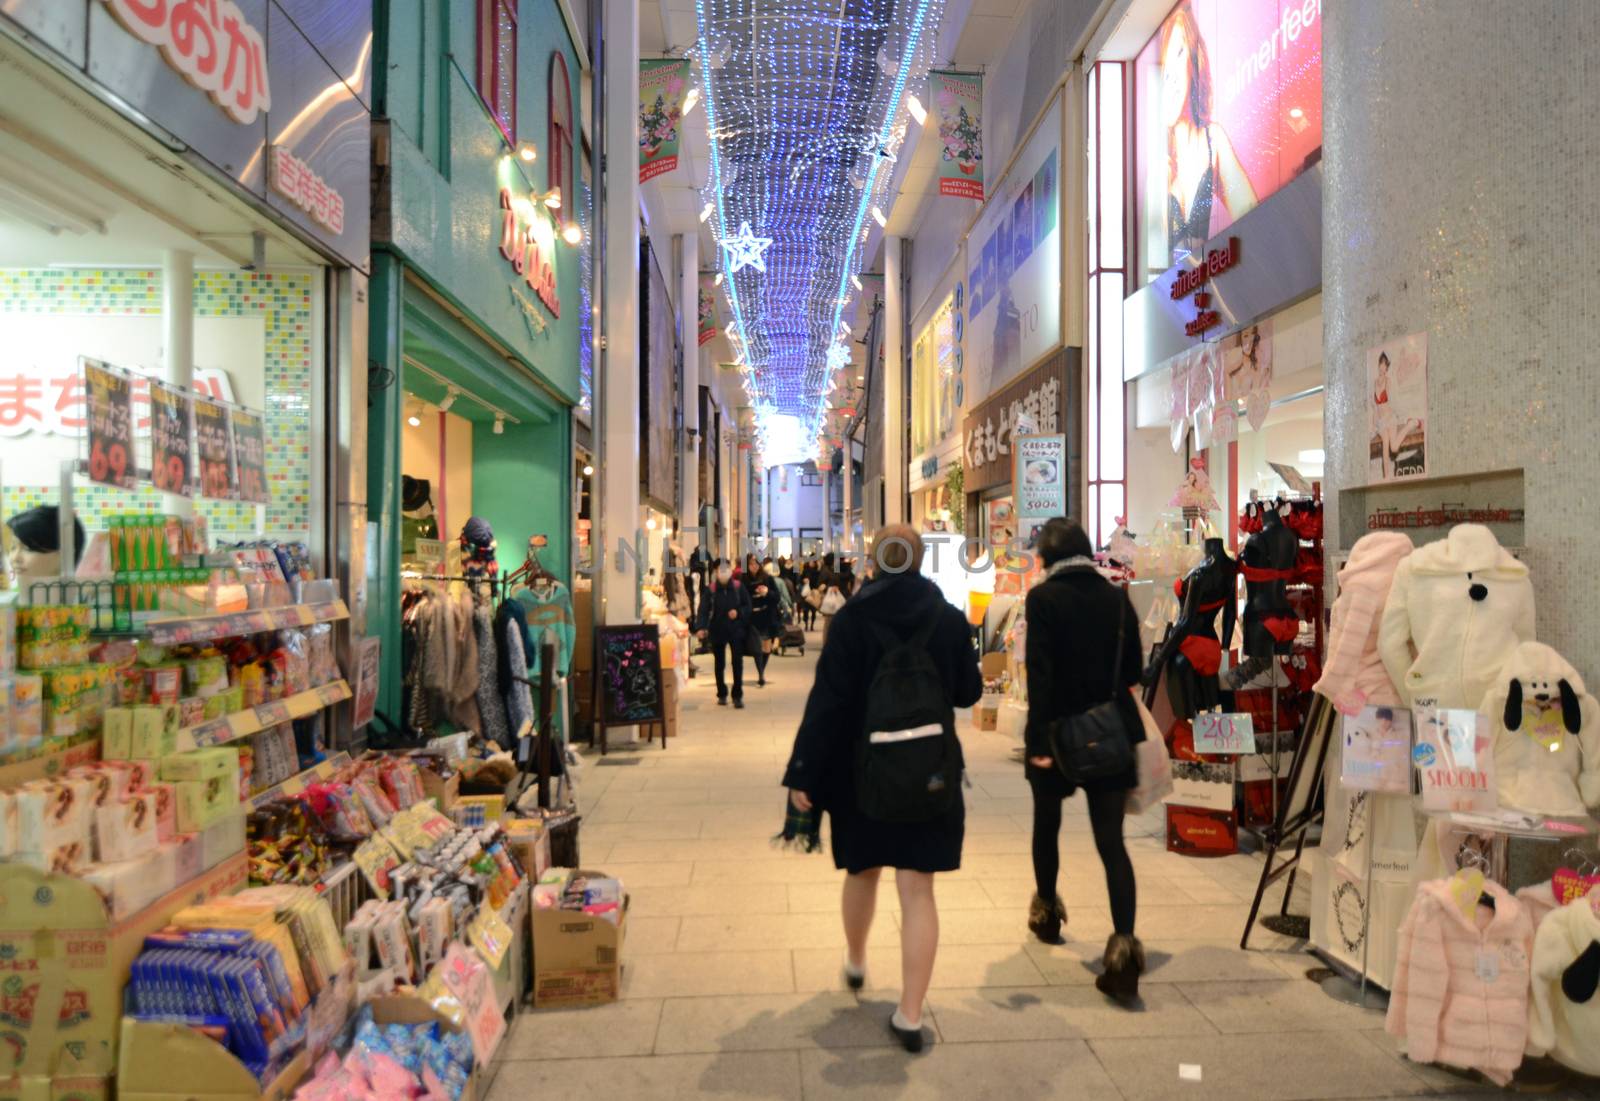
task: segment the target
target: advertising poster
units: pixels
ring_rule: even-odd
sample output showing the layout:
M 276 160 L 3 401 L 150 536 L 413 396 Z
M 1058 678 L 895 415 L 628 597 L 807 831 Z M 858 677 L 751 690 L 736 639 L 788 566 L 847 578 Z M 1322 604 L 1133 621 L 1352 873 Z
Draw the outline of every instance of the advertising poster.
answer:
M 1424 810 L 1432 812 L 1490 813 L 1497 809 L 1498 803 L 1490 723 L 1471 710 L 1430 708 L 1419 705 L 1413 714 L 1417 728 L 1412 757 L 1421 791 Z
M 242 409 L 234 408 L 229 410 L 236 462 L 238 499 L 259 504 L 271 503 L 267 484 L 265 468 L 264 422 L 260 414 Z
M 1411 713 L 1405 710 L 1370 705 L 1355 715 L 1342 716 L 1342 748 L 1341 785 L 1352 790 L 1407 795 L 1411 792 L 1410 760 L 1411 756 Z
M 966 390 L 982 395 L 998 389 L 1061 344 L 1061 239 L 1059 218 L 1062 108 L 1059 96 L 1042 117 L 1005 178 L 992 184 L 991 196 L 968 237 L 965 334 Z
M 129 374 L 101 361 L 82 358 L 81 362 L 87 403 L 88 473 L 92 481 L 125 489 L 133 488 L 136 483 L 132 434 L 132 382 Z
M 1372 482 L 1423 476 L 1427 474 L 1427 333 L 1415 333 L 1372 348 L 1367 352 L 1366 401 L 1369 417 L 1369 477 Z
M 698 303 L 698 345 L 703 346 L 715 337 L 719 328 L 716 304 L 715 273 L 701 272 L 699 278 Z
M 236 499 L 237 493 L 234 479 L 233 444 L 228 422 L 227 406 L 196 396 L 193 405 L 193 417 L 201 496 L 210 499 L 227 500 Z
M 1017 535 L 1017 517 L 1013 498 L 998 498 L 984 502 L 988 548 L 994 571 L 996 593 L 1006 595 L 1022 595 L 1022 576 L 1026 562 L 1020 555 L 1011 554 Z
M 686 59 L 646 59 L 640 61 L 640 117 L 639 134 L 641 183 L 673 170 L 677 166 L 680 142 L 679 124 L 683 101 L 687 91 L 690 62 Z
M 1318 161 L 1322 143 L 1321 0 L 1181 0 L 1137 57 L 1135 73 L 1136 133 L 1142 232 L 1150 265 L 1158 271 L 1204 252 L 1206 242 Z
M 151 474 L 154 487 L 164 492 L 185 497 L 191 496 L 193 486 L 192 437 L 192 399 L 187 392 L 152 379 L 149 385 L 150 427 L 152 449 Z
M 1018 516 L 1026 518 L 1048 518 L 1067 515 L 1067 472 L 1066 437 L 1062 435 L 1015 437 L 1015 486 L 1014 493 Z
M 1253 430 L 1261 431 L 1271 404 L 1270 388 L 1273 372 L 1272 321 L 1268 319 L 1249 326 L 1226 337 L 1221 344 L 1224 404 L 1244 402 L 1247 421 Z
M 931 71 L 928 76 L 941 146 L 938 194 L 982 201 L 984 197 L 982 131 L 982 74 L 944 71 Z

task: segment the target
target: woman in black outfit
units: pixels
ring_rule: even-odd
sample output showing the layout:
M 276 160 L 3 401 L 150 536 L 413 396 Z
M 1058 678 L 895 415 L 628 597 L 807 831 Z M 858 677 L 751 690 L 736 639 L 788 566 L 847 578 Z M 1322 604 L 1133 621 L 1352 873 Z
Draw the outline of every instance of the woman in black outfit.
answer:
M 782 630 L 778 596 L 774 588 L 775 581 L 763 572 L 747 573 L 744 581 L 750 588 L 751 598 L 751 615 L 749 648 L 758 676 L 757 687 L 765 687 L 765 671 L 770 655 L 765 647 L 766 640 L 779 638 Z
M 820 598 L 821 571 L 816 558 L 807 558 L 800 574 L 801 586 L 807 595 L 799 598 L 803 629 L 814 630 L 817 613 L 815 606 L 806 597 L 815 592 Z
M 784 779 L 795 808 L 805 813 L 816 807 L 828 811 L 835 867 L 846 872 L 841 909 L 848 947 L 844 978 L 852 990 L 865 985 L 865 951 L 877 901 L 880 872 L 893 867 L 901 906 L 902 996 L 890 1023 L 896 1037 L 910 1051 L 922 1050 L 921 1015 L 937 950 L 939 926 L 933 888 L 934 873 L 959 869 L 966 814 L 962 802 L 930 822 L 887 822 L 867 817 L 859 807 L 855 786 L 855 750 L 865 734 L 868 689 L 888 647 L 923 636 L 951 708 L 970 707 L 982 696 L 982 682 L 965 617 L 919 572 L 923 543 L 914 528 L 901 524 L 881 530 L 873 542 L 879 556 L 875 574 L 833 618 Z
M 1058 943 L 1067 912 L 1056 891 L 1063 800 L 1077 789 L 1055 766 L 1048 732 L 1055 721 L 1118 697 L 1126 703 L 1133 740 L 1143 740 L 1142 725 L 1129 692 L 1141 676 L 1141 643 L 1138 617 L 1124 591 L 1104 579 L 1095 569 L 1090 540 L 1077 522 L 1055 517 L 1042 528 L 1036 548 L 1048 572 L 1026 597 L 1028 640 L 1025 656 L 1030 705 L 1026 728 L 1027 775 L 1034 801 L 1032 852 L 1037 891 L 1030 906 L 1029 928 L 1042 942 Z M 1124 1004 L 1136 999 L 1138 976 L 1144 969 L 1144 950 L 1135 936 L 1136 883 L 1122 833 L 1127 792 L 1137 786 L 1137 767 L 1123 775 L 1083 784 L 1096 848 L 1104 868 L 1114 927 L 1095 986 Z M 1121 633 L 1120 669 L 1116 648 Z

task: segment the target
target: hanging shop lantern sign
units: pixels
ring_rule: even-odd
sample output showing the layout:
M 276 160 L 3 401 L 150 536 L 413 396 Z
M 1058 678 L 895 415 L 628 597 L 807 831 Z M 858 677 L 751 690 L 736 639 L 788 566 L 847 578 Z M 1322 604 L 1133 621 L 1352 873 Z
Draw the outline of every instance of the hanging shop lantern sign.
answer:
M 982 133 L 982 74 L 933 70 L 928 77 L 941 147 L 941 159 L 939 173 L 939 194 L 983 201 L 984 195 Z
M 259 31 L 247 21 L 234 0 L 212 0 L 208 3 L 185 3 L 162 0 L 104 0 L 116 20 L 135 37 L 159 50 L 166 63 L 190 83 L 203 91 L 234 121 L 245 126 L 255 122 L 259 114 L 270 110 L 272 103 L 264 39 Z
M 500 208 L 502 213 L 501 254 L 554 317 L 560 317 L 554 266 L 555 250 L 554 230 L 548 219 L 542 216 L 531 201 L 515 198 L 508 187 L 500 190 Z

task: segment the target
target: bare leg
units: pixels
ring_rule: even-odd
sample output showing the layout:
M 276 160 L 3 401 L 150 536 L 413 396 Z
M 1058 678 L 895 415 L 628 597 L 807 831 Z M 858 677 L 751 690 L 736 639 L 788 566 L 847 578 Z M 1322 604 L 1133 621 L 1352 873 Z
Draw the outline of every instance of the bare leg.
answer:
M 930 983 L 939 940 L 939 923 L 932 874 L 897 869 L 896 880 L 901 906 L 902 995 L 899 1010 L 902 1021 L 913 1028 L 920 1025 L 923 1003 Z
M 864 970 L 867 939 L 874 919 L 881 868 L 875 868 L 846 876 L 842 893 L 842 912 L 847 942 L 847 961 L 849 966 L 857 972 Z

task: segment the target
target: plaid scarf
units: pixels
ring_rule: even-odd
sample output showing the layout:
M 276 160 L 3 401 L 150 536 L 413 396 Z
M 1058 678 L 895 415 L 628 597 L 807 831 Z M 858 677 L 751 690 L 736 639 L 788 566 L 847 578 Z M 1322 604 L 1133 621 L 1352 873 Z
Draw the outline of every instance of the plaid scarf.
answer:
M 820 852 L 822 848 L 820 833 L 821 809 L 814 806 L 810 811 L 802 811 L 794 807 L 785 791 L 785 815 L 782 830 L 772 838 L 772 844 L 776 848 L 807 854 Z

